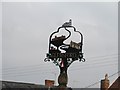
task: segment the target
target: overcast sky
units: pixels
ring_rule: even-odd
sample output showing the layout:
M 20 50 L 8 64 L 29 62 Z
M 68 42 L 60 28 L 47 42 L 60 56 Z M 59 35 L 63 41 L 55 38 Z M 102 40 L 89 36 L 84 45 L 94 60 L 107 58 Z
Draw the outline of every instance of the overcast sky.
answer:
M 68 82 L 68 86 L 75 87 L 79 87 L 83 88 L 100 80 L 103 79 L 105 74 L 112 75 L 118 71 L 118 7 L 118 3 L 112 2 L 85 2 L 68 3 L 66 2 L 60 3 L 56 3 L 26 2 L 21 2 L 17 3 L 13 2 L 9 3 L 8 2 L 4 3 L 3 2 L 2 11 L 2 50 L 3 80 L 19 81 L 24 82 L 29 82 L 43 84 L 45 79 L 52 79 L 57 81 L 57 77 L 59 74 L 59 68 L 55 66 L 52 62 L 45 63 L 44 60 L 46 54 L 48 50 L 48 40 L 51 33 L 57 30 L 57 28 L 70 19 L 73 21 L 73 26 L 83 34 L 84 38 L 83 49 L 84 57 L 86 60 L 86 62 L 82 62 L 76 61 L 69 67 L 68 72 L 69 79 Z M 116 76 L 110 78 L 111 83 L 117 78 L 117 74 Z M 78 38 L 74 33 L 72 39 L 77 40 Z M 95 85 L 97 86 L 92 87 L 99 87 L 99 85 Z M 65 33 L 62 30 L 61 33 Z

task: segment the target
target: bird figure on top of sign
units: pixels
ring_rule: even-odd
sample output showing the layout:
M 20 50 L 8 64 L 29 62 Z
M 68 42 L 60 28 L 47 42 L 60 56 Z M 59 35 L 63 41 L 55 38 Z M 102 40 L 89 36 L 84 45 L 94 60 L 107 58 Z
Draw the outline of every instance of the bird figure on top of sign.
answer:
M 69 22 L 65 22 L 62 26 L 63 27 L 71 27 L 72 25 L 72 20 L 70 18 Z

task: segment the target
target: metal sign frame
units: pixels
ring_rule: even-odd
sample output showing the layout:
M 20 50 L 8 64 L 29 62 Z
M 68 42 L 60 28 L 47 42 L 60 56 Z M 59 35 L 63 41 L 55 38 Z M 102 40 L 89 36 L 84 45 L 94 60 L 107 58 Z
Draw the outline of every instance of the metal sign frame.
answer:
M 64 87 L 62 86 L 66 87 L 67 85 L 68 80 L 67 71 L 68 67 L 75 61 L 78 60 L 84 62 L 85 62 L 85 60 L 83 57 L 82 47 L 83 45 L 83 36 L 81 32 L 77 31 L 75 27 L 73 25 L 72 27 L 72 22 L 70 18 L 69 22 L 64 23 L 64 24 L 57 29 L 58 30 L 54 32 L 50 35 L 49 42 L 49 49 L 47 54 L 46 55 L 47 58 L 44 59 L 45 63 L 47 61 L 53 61 L 54 64 L 58 66 L 59 66 L 60 70 L 60 74 L 58 78 L 58 82 L 60 87 Z M 68 39 L 71 35 L 71 31 L 70 30 L 68 30 L 72 28 L 74 31 L 75 32 L 79 33 L 80 37 L 80 39 L 79 43 L 78 43 L 71 41 L 70 44 L 65 44 L 64 41 Z M 55 37 L 54 39 L 53 36 L 53 35 L 57 34 L 60 30 L 60 29 L 64 29 L 70 34 L 67 37 L 62 35 L 60 37 L 56 36 Z M 60 49 L 64 50 L 66 52 L 62 53 Z

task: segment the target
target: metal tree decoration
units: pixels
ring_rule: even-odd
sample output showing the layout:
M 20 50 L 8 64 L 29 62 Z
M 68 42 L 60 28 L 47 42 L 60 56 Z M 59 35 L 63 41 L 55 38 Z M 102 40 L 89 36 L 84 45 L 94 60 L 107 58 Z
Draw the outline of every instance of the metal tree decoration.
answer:
M 57 31 L 53 32 L 50 36 L 49 41 L 49 50 L 47 54 L 46 55 L 47 59 L 46 57 L 44 61 L 46 62 L 47 61 L 53 61 L 54 64 L 58 66 L 59 66 L 60 70 L 60 74 L 58 78 L 59 87 L 66 87 L 67 85 L 68 80 L 67 71 L 68 67 L 72 64 L 71 63 L 77 60 L 84 62 L 85 62 L 85 58 L 84 60 L 82 51 L 83 39 L 83 35 L 78 31 L 76 29 L 73 25 L 72 27 L 72 22 L 70 18 L 69 22 L 64 23 L 61 27 L 59 27 Z M 75 30 L 73 31 L 79 33 L 80 37 L 80 41 L 77 43 L 72 41 L 68 44 L 66 44 L 63 42 L 71 36 L 71 31 L 68 29 L 72 28 Z M 61 30 L 59 29 L 64 29 L 70 34 L 67 37 L 62 35 L 59 37 L 55 36 L 53 39 L 53 35 L 59 32 Z M 63 53 L 60 51 L 62 50 L 66 51 Z

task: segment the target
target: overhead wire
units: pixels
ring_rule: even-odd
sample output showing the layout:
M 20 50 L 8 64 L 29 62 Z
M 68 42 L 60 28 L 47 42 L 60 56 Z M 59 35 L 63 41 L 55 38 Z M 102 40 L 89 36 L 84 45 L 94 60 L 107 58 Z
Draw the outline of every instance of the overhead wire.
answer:
M 98 63 L 91 63 L 91 64 L 87 64 L 82 66 L 88 66 L 88 65 L 91 65 L 94 66 L 94 65 L 97 65 L 102 63 L 102 64 L 105 64 L 106 61 L 103 62 L 103 61 Z M 78 67 L 78 68 L 74 67 L 73 69 L 77 69 L 80 68 L 81 66 Z M 107 63 L 111 63 L 111 62 L 107 62 Z M 46 68 L 46 70 L 50 70 Z M 45 69 L 41 69 L 41 70 L 45 70 Z M 51 69 L 54 69 L 54 68 L 51 68 Z M 33 69 L 30 69 L 30 71 Z M 37 71 L 34 69 L 34 71 Z M 12 73 L 10 72 L 10 74 Z M 9 74 L 9 71 L 8 74 Z M 114 63 L 113 63 L 114 64 Z M 115 63 L 116 64 L 116 63 Z M 94 64 L 94 65 L 93 64 Z M 38 68 L 37 68 L 38 69 Z M 28 69 L 29 70 L 29 69 Z M 39 69 L 40 70 L 40 69 Z
M 12 69 L 21 68 L 27 67 L 25 68 L 30 67 L 34 67 L 32 66 L 38 67 L 42 65 L 43 66 L 45 66 L 45 64 L 37 64 L 35 65 L 30 65 L 24 66 L 20 67 L 22 66 L 8 68 L 2 68 L 6 70 Z M 92 59 L 97 58 L 97 59 L 102 57 L 106 57 L 115 55 L 119 55 L 117 54 L 112 54 L 108 55 L 105 55 L 93 57 L 89 57 L 85 59 Z
M 10 71 L 12 70 L 8 71 L 5 71 L 3 70 L 4 73 L 9 73 L 10 72 L 11 73 L 17 71 L 28 71 L 40 69 L 38 70 L 44 70 L 55 69 L 54 66 L 53 67 L 45 68 L 38 68 L 40 67 L 36 68 L 29 68 L 25 69 L 27 68 L 23 69 L 18 69 L 14 70 Z M 106 61 L 103 61 L 99 62 L 95 62 L 82 65 L 78 65 L 75 67 L 72 68 L 76 68 L 88 66 L 92 65 L 92 66 L 100 64 L 113 63 L 118 63 L 116 62 L 110 62 Z
M 29 75 L 34 72 L 40 73 L 44 73 L 47 72 L 45 73 L 50 72 L 52 71 L 53 72 L 57 72 L 57 70 L 53 70 L 49 71 L 51 70 L 47 71 L 43 71 L 43 72 L 40 70 L 33 70 L 35 71 L 27 72 L 21 72 L 19 75 L 17 72 L 17 76 L 19 76 L 24 75 L 28 73 Z M 90 67 L 82 67 L 84 68 L 74 69 L 69 70 L 69 71 L 73 71 L 83 69 L 90 69 Z M 13 75 L 7 74 L 2 74 L 4 75 L 7 76 L 5 75 L 10 76 L 16 76 L 16 74 L 14 72 Z M 102 65 L 105 66 L 111 66 L 116 64 L 108 64 L 106 65 Z M 39 71 L 41 72 L 36 72 Z
M 36 70 L 34 68 L 34 71 L 30 71 L 28 72 L 40 71 L 42 71 L 40 69 Z M 78 68 L 73 68 L 74 70 L 81 69 L 80 67 Z M 8 75 L 12 73 L 6 73 L 2 75 Z M 86 66 L 91 65 L 93 66 L 93 63 L 89 64 Z M 94 64 L 96 65 L 102 63 L 100 62 L 98 63 Z M 111 65 L 114 64 L 112 65 L 116 65 L 116 63 L 112 63 Z M 22 73 L 27 73 L 25 72 L 19 72 Z M 45 71 L 45 69 L 41 69 L 44 71 Z M 89 68 L 87 67 L 82 67 L 85 68 Z M 72 70 L 71 68 L 70 72 Z M 112 58 L 114 57 L 110 57 Z M 30 70 L 32 70 L 31 68 Z M 13 72 L 12 74 L 14 74 Z M 114 53 L 114 55 L 115 55 L 115 54 Z M 110 54 L 110 56 L 111 56 L 111 55 Z M 105 57 L 105 56 L 104 55 L 104 57 Z M 115 59 L 113 59 L 113 60 L 114 60 Z M 103 62 L 103 61 L 102 60 L 102 62 Z M 105 63 L 105 62 L 104 61 L 104 63 Z M 83 64 L 83 66 L 84 66 L 84 65 Z M 51 67 L 51 69 L 52 69 L 52 68 Z M 53 69 L 54 69 L 54 68 L 53 67 Z M 47 70 L 48 70 L 48 69 L 47 68 Z M 47 71 L 46 70 L 46 72 L 47 72 Z
M 101 82 L 101 81 L 102 80 L 98 81 L 85 87 L 86 88 L 92 87 L 93 86 Z M 120 71 L 116 72 L 111 75 L 107 77 L 110 78 L 119 73 L 120 73 Z M 83 89 L 84 89 L 84 88 L 83 87 Z
M 119 54 L 117 53 L 113 54 L 106 55 L 96 56 L 88 57 L 89 59 L 93 58 L 91 59 L 95 58 L 98 58 L 111 56 L 115 55 L 119 56 Z
M 30 68 L 34 69 L 32 68 L 43 68 L 47 66 L 43 66 L 41 67 L 40 65 L 38 66 L 32 67 L 30 66 L 26 67 L 28 66 L 22 67 L 23 70 L 28 69 L 32 69 Z M 12 72 L 10 71 L 15 71 L 19 69 L 22 69 L 20 68 L 16 68 L 12 69 L 4 69 L 2 70 L 7 72 L 9 71 Z M 99 61 L 96 59 L 95 63 L 96 62 L 102 62 L 100 60 L 105 61 L 103 60 L 107 61 L 107 59 L 102 60 L 101 58 Z M 110 60 L 108 61 L 112 61 L 110 59 L 114 58 L 112 57 L 108 59 Z M 90 62 L 91 64 L 91 59 Z M 115 61 L 116 61 L 116 60 L 115 59 Z M 88 62 L 89 62 L 89 61 L 88 60 Z M 87 64 L 86 63 L 86 65 L 87 65 Z M 76 67 L 77 67 L 77 66 L 76 65 Z
M 86 65 L 82 65 L 77 68 L 79 68 L 83 66 L 83 67 L 86 66 L 93 65 L 91 66 L 102 64 L 100 63 L 105 64 L 106 61 L 103 62 L 102 60 L 102 62 L 92 63 Z M 55 69 L 53 68 L 48 68 L 50 69 L 46 68 L 40 68 L 42 69 L 36 68 L 40 70 L 44 70 Z M 30 69 L 30 71 L 33 70 L 31 71 L 35 70 L 34 71 L 37 69 L 32 69 L 34 68 Z M 76 69 L 76 67 L 72 68 L 75 69 Z M 112 62 L 108 62 L 106 63 L 110 63 Z M 29 70 L 28 68 L 27 72 Z M 5 71 L 4 73 L 6 73 Z M 9 73 L 8 71 L 7 73 Z M 114 61 L 114 63 L 115 63 L 115 62 Z M 17 69 L 17 71 L 18 71 L 18 70 Z M 23 71 L 23 70 L 22 69 L 22 71 Z M 10 72 L 11 74 L 11 71 Z
M 82 69 L 90 69 L 90 68 L 93 68 L 96 69 L 95 67 L 92 66 L 89 66 L 89 67 L 81 67 L 81 68 L 70 69 L 69 71 L 76 71 L 76 70 L 78 71 Z M 99 67 L 99 68 L 103 68 L 103 67 L 111 67 L 111 66 L 117 66 L 117 63 L 113 63 L 113 64 L 105 64 L 105 65 L 99 65 L 99 66 L 102 66 L 102 67 Z M 98 67 L 97 65 L 96 67 Z M 109 65 L 107 66 L 107 65 Z M 98 68 L 97 69 L 98 69 Z

